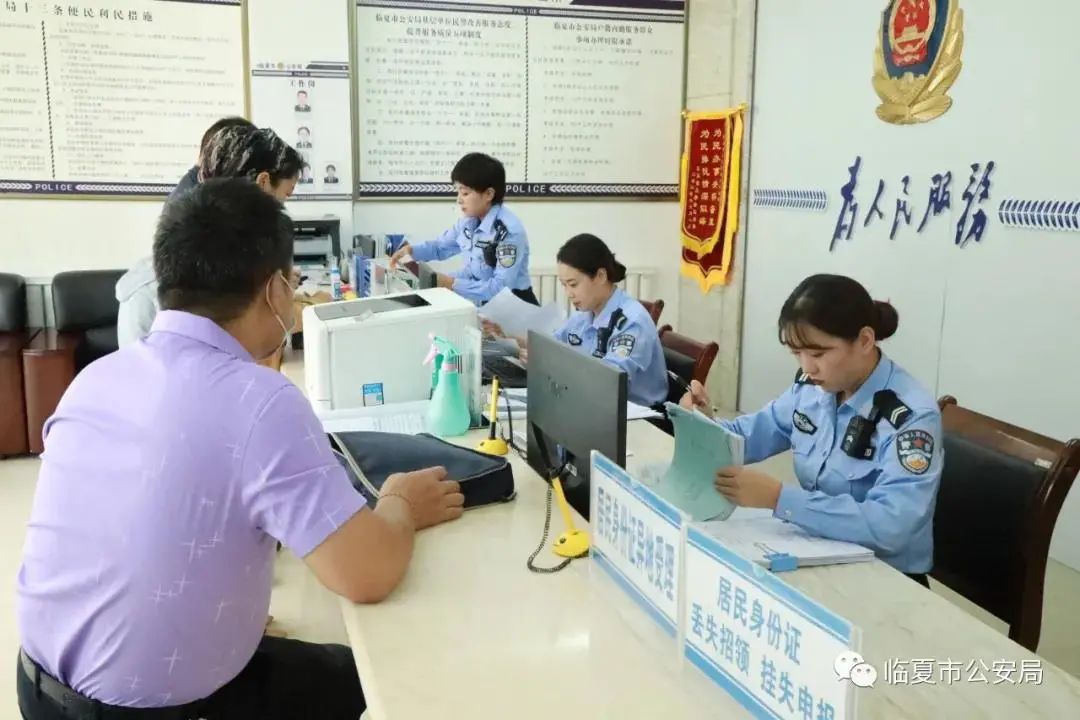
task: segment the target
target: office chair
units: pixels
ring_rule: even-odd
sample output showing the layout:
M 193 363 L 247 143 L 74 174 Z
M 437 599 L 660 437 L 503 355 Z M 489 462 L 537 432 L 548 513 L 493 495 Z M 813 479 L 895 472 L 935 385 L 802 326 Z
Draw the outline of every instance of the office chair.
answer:
M 115 296 L 115 285 L 125 271 L 119 270 L 61 272 L 52 279 L 52 292 L 55 327 L 37 333 L 22 353 L 26 393 L 27 427 L 30 453 L 43 452 L 42 427 L 55 410 L 64 392 L 77 373 L 94 361 L 118 348 L 117 331 L 118 302 Z
M 1080 439 L 1063 443 L 959 406 L 952 396 L 941 397 L 945 459 L 934 517 L 934 565 L 930 576 L 1009 624 L 1009 638 L 1035 653 L 1040 636 L 1045 574 L 1050 542 L 1062 504 L 1080 468 Z
M 0 273 L 0 457 L 24 454 L 29 451 L 26 420 L 25 391 L 22 367 L 22 352 L 36 331 L 27 329 L 26 287 L 24 278 L 16 274 Z
M 665 306 L 665 302 L 661 299 L 654 300 L 656 301 L 639 300 L 651 317 L 655 325 L 659 326 L 659 320 Z
M 674 332 L 669 324 L 659 329 L 660 342 L 663 350 L 667 370 L 679 377 L 682 384 L 668 376 L 668 402 L 678 403 L 686 391 L 684 385 L 689 385 L 693 379 L 705 385 L 711 368 L 719 349 L 717 342 L 702 343 L 687 336 Z M 670 435 L 674 433 L 672 423 L 666 417 L 649 421 L 655 426 Z

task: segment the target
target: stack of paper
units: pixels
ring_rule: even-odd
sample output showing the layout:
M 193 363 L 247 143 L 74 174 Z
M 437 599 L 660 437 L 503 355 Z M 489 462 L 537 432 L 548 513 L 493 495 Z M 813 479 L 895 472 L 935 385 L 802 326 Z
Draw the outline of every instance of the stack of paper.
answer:
M 776 553 L 789 555 L 796 558 L 799 566 L 812 566 L 870 561 L 875 556 L 871 550 L 856 544 L 822 538 L 812 535 L 795 525 L 773 517 L 753 517 L 738 519 L 734 516 L 728 520 L 703 523 L 699 526 L 734 552 L 757 563 L 769 566 L 768 555 Z
M 480 316 L 500 326 L 507 337 L 527 337 L 530 330 L 541 334 L 550 335 L 560 328 L 564 320 L 564 313 L 558 306 L 552 303 L 539 307 L 518 298 L 511 290 L 504 288 L 478 311 Z
M 355 408 L 319 413 L 325 432 L 369 431 L 404 434 L 419 434 L 426 431 L 426 418 L 430 401 L 420 401 L 361 408 Z
M 743 464 L 744 442 L 743 437 L 729 433 L 716 423 L 697 411 L 689 411 L 669 402 L 666 407 L 675 432 L 675 448 L 672 462 L 653 490 L 662 497 L 698 522 L 715 518 L 726 519 L 736 507 L 716 490 L 714 484 L 717 473 L 721 468 Z

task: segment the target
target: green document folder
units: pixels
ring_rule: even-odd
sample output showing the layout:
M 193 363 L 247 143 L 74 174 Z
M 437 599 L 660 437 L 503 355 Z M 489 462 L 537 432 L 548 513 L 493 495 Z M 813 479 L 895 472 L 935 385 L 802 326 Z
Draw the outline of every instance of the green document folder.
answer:
M 728 518 L 736 507 L 714 488 L 717 471 L 722 468 L 743 463 L 744 439 L 729 432 L 697 410 L 689 411 L 671 402 L 665 406 L 669 417 L 674 426 L 675 448 L 671 464 L 654 489 L 656 493 L 697 521 Z

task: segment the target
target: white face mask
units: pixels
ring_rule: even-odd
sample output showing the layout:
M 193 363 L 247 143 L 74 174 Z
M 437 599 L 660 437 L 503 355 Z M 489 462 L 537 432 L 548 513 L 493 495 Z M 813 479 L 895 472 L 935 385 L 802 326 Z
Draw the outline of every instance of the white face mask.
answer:
M 283 335 L 282 342 L 264 357 L 260 359 L 260 362 L 270 357 L 279 350 L 284 348 L 287 344 L 290 338 L 291 332 L 290 326 L 286 325 L 281 317 L 277 312 L 274 307 L 270 297 L 270 287 L 275 279 L 279 279 L 284 282 L 289 290 L 290 296 L 292 293 L 292 287 L 281 272 L 279 271 L 266 286 L 265 297 L 268 306 L 279 325 L 282 329 Z M 295 324 L 295 318 L 293 318 L 293 323 L 289 324 Z

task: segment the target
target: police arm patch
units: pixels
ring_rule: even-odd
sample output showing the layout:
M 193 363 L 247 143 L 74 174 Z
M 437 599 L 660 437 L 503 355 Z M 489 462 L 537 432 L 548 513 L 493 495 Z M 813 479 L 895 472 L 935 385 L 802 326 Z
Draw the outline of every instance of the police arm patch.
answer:
M 816 426 L 808 416 L 796 410 L 793 414 L 792 422 L 794 427 L 803 433 L 812 435 L 816 432 L 817 428 Z
M 572 346 L 580 346 L 583 342 L 581 337 L 574 333 L 569 333 L 567 337 L 568 344 Z
M 931 434 L 922 430 L 909 430 L 899 434 L 896 439 L 896 443 L 898 459 L 902 467 L 909 472 L 916 475 L 924 475 L 930 468 L 932 463 L 935 440 Z
M 620 358 L 628 358 L 631 354 L 636 344 L 636 339 L 634 335 L 627 333 L 619 335 L 612 339 L 609 348 L 609 352 Z
M 496 255 L 499 265 L 504 268 L 512 268 L 517 261 L 518 253 L 518 247 L 511 243 L 503 242 L 498 245 L 496 251 Z

